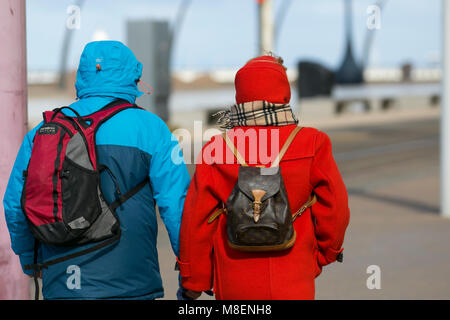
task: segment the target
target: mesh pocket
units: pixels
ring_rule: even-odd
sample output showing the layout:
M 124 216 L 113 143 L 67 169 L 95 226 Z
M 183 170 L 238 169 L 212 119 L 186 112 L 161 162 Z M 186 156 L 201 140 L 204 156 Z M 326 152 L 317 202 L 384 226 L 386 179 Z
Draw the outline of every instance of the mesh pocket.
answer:
M 99 180 L 99 175 L 97 171 L 89 170 L 79 166 L 66 157 L 64 161 L 61 173 L 63 220 L 67 228 L 76 233 L 80 233 L 88 228 L 97 218 L 102 213 L 97 191 Z

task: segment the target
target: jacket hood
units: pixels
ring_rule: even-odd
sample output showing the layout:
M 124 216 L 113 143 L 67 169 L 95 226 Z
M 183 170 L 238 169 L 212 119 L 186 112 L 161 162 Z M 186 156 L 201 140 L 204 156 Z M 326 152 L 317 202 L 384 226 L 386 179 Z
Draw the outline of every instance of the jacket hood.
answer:
M 85 47 L 82 53 L 77 73 L 76 87 L 77 97 L 81 99 L 94 96 L 105 96 L 124 99 L 134 104 L 136 98 L 144 94 L 138 90 L 137 83 L 142 74 L 142 65 L 136 58 L 132 51 L 119 41 L 97 41 L 88 43 Z

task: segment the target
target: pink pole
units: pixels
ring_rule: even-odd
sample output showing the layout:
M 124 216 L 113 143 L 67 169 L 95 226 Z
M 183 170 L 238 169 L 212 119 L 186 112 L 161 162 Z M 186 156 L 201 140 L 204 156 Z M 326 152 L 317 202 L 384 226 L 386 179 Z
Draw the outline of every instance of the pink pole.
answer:
M 13 164 L 23 138 L 27 130 L 27 106 L 26 33 L 25 0 L 0 0 L 0 43 L 2 47 L 0 54 L 0 154 L 0 195 L 3 200 L 4 194 Z M 29 280 L 22 272 L 18 258 L 13 252 L 10 245 L 10 240 L 4 216 L 4 210 L 2 201 L 0 203 L 0 299 L 30 299 Z

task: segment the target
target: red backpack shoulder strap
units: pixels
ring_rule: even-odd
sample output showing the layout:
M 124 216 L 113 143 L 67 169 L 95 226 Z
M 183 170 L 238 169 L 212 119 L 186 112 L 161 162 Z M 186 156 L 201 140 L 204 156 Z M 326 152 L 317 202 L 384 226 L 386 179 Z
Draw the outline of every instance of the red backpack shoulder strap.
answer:
M 47 111 L 43 112 L 43 117 L 44 123 L 50 122 L 51 121 L 54 114 L 54 111 Z
M 103 123 L 108 120 L 115 115 L 120 112 L 127 109 L 140 109 L 145 110 L 138 106 L 122 100 L 118 100 L 111 103 L 107 105 L 101 109 L 90 115 L 82 117 L 85 121 L 90 122 L 90 127 L 94 129 L 94 131 Z

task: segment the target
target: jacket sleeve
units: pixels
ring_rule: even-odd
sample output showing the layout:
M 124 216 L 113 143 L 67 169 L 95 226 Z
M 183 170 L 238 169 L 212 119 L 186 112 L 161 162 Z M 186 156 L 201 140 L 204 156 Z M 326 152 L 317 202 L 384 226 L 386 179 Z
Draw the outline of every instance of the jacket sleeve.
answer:
M 159 209 L 160 215 L 164 223 L 170 238 L 172 248 L 176 256 L 178 256 L 179 246 L 179 233 L 183 208 L 187 190 L 190 182 L 190 178 L 177 140 L 171 133 L 166 125 L 161 121 L 159 121 L 160 130 L 156 149 L 152 156 L 150 164 L 149 175 L 154 198 Z
M 317 196 L 317 202 L 312 208 L 312 214 L 315 221 L 315 231 L 318 247 L 318 262 L 320 266 L 324 266 L 337 260 L 338 255 L 343 251 L 342 244 L 343 244 L 345 231 L 349 222 L 349 217 L 348 198 L 346 188 L 332 154 L 332 147 L 330 139 L 325 133 L 319 132 L 316 142 L 316 151 L 311 168 L 311 182 L 314 194 Z
M 19 256 L 22 268 L 26 265 L 33 263 L 34 249 L 34 238 L 30 230 L 21 206 L 21 196 L 24 182 L 23 177 L 23 173 L 27 168 L 31 154 L 33 137 L 39 125 L 25 136 L 15 161 L 4 196 L 3 201 L 6 222 L 10 234 L 12 250 Z M 30 276 L 34 272 L 31 270 L 23 271 Z
M 217 226 L 217 221 L 208 225 L 207 221 L 209 217 L 220 205 L 220 199 L 215 195 L 214 188 L 214 182 L 210 165 L 203 163 L 199 163 L 196 167 L 196 171 L 188 191 L 184 208 L 183 216 L 180 234 L 180 254 L 178 262 L 182 279 L 182 286 L 187 289 L 198 291 L 206 291 L 211 289 L 213 285 L 213 235 Z

